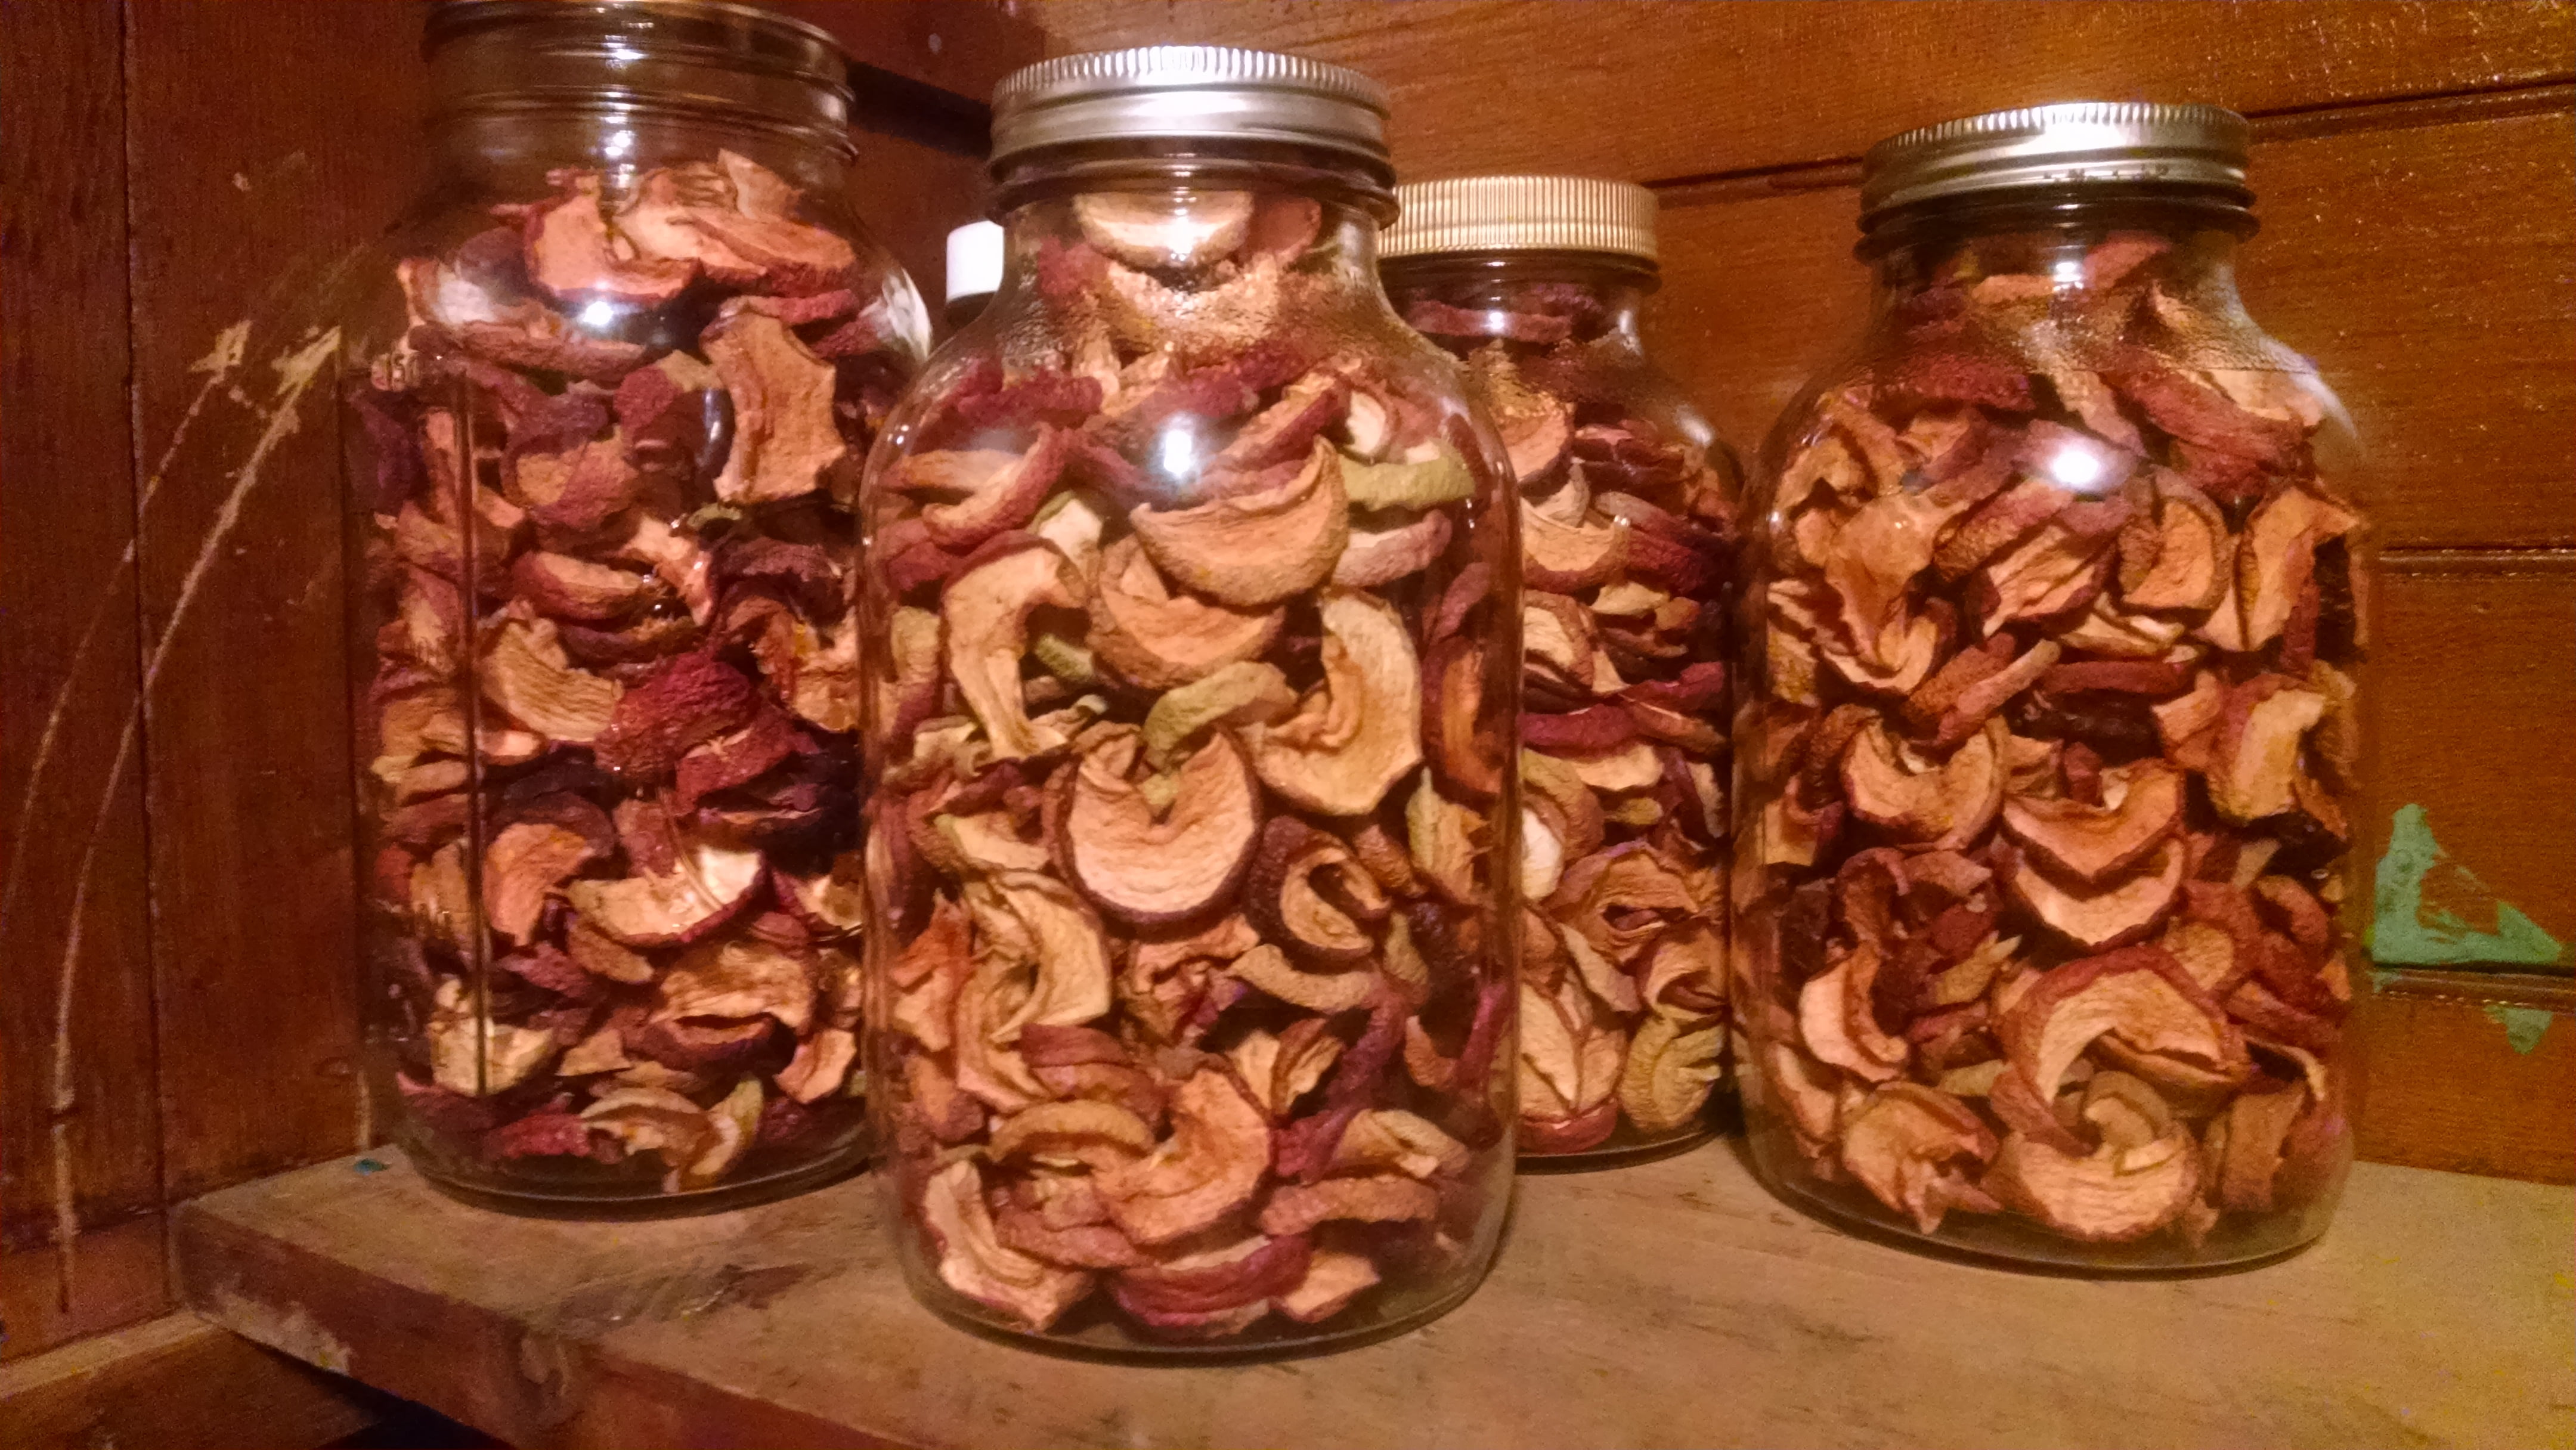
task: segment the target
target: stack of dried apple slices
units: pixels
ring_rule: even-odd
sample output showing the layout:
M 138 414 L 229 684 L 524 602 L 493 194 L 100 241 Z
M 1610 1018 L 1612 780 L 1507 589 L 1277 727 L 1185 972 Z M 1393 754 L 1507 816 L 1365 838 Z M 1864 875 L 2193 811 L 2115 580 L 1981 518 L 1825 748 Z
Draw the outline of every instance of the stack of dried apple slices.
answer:
M 2326 397 L 2291 359 L 2259 370 L 2178 360 L 2171 339 L 2210 336 L 2191 258 L 2153 235 L 2116 234 L 2084 255 L 2082 287 L 2013 263 L 2015 238 L 1975 244 L 1896 310 L 1898 336 L 1861 380 L 1822 394 L 1778 481 L 1758 602 L 1760 689 L 1740 717 L 1739 1004 L 1767 1098 L 1817 1180 L 1858 1183 L 1901 1219 L 1931 1234 L 1950 1212 L 2016 1213 L 2070 1240 L 2119 1243 L 2166 1231 L 2197 1245 L 2222 1224 L 2293 1210 L 2322 1192 L 2344 1159 L 2346 1085 L 2336 1051 L 2351 991 L 2338 912 L 2356 766 L 2356 516 L 2317 472 Z
M 1731 481 L 1669 423 L 1647 417 L 1670 385 L 1650 376 L 1591 288 L 1532 280 L 1508 285 L 1408 288 L 1402 295 L 1406 321 L 1467 362 L 1503 437 L 1518 488 L 1524 571 L 1522 757 L 1522 986 L 1518 1085 L 1521 1151 L 1545 1156 L 1649 1144 L 1697 1133 L 1722 1065 L 1726 1019 L 1721 864 L 1728 831 L 1726 726 L 1736 519 Z
M 499 224 L 452 249 L 399 262 L 408 329 L 352 391 L 368 453 L 366 585 L 379 619 L 361 791 L 378 845 L 369 892 L 399 1080 L 434 1166 L 488 1185 L 574 1174 L 644 1192 L 697 1190 L 853 1141 L 861 884 L 856 835 L 857 636 L 850 601 L 856 475 L 876 426 L 917 358 L 916 331 L 892 314 L 909 294 L 837 233 L 803 219 L 798 191 L 759 163 L 726 151 L 713 160 L 650 169 L 613 195 L 597 172 L 557 171 L 554 196 L 497 210 Z
M 1217 1338 L 1366 1320 L 1370 1303 L 1471 1277 L 1492 1223 L 1507 1144 L 1495 1107 L 1510 1004 L 1487 881 L 1510 692 L 1488 669 L 1502 606 L 1468 519 L 1496 497 L 1473 427 L 1432 395 L 1434 367 L 1372 360 L 1325 338 L 1333 304 L 1309 296 L 1342 261 L 1311 200 L 1200 193 L 1186 199 L 1097 193 L 1058 203 L 1036 267 L 1051 346 L 1036 360 L 956 362 L 896 456 L 868 479 L 872 599 L 870 881 L 885 918 L 872 1060 L 897 1188 L 926 1266 L 994 1321 L 1034 1332 L 1106 1318 L 1141 1336 Z

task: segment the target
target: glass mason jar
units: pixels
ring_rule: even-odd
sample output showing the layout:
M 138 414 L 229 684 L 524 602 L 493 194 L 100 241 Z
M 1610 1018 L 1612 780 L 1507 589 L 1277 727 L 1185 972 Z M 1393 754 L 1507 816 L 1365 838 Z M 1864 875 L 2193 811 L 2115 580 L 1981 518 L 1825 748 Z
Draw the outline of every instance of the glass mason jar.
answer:
M 1392 211 L 1380 89 L 1359 74 L 1286 56 L 1207 46 L 1070 56 L 1018 72 L 997 91 L 993 168 L 1008 254 L 991 307 L 936 355 L 879 440 L 866 479 L 868 688 L 870 1077 L 902 1263 L 922 1299 L 957 1320 L 1105 1351 L 1304 1344 L 1388 1332 L 1437 1315 L 1472 1291 L 1493 1251 L 1510 1184 L 1512 957 L 1514 826 L 1518 567 L 1500 449 L 1448 358 L 1400 325 L 1375 278 L 1377 225 Z
M 679 1211 L 787 1191 L 857 1165 L 867 1149 L 856 1056 L 860 906 L 855 499 L 866 448 L 927 346 L 926 314 L 910 282 L 851 216 L 844 56 L 823 32 L 744 6 L 549 2 L 446 5 L 428 23 L 434 175 L 419 206 L 360 262 L 365 299 L 344 328 L 356 784 L 371 1066 L 377 1092 L 401 1107 L 393 1134 L 432 1181 L 460 1197 L 534 1212 Z
M 1646 357 L 1637 325 L 1643 297 L 1657 284 L 1654 194 L 1633 184 L 1573 177 L 1489 176 L 1399 186 L 1402 215 L 1381 249 L 1387 289 L 1409 324 L 1463 360 L 1499 431 L 1519 490 L 1523 555 L 1522 942 L 1519 1154 L 1577 1165 L 1643 1157 L 1706 1137 L 1725 1044 L 1723 857 L 1733 567 L 1741 480 L 1736 459 L 1676 384 Z
M 2253 229 L 2240 116 L 2199 106 L 2068 104 L 1957 121 L 1882 142 L 1865 161 L 1861 254 L 1877 271 L 1876 313 L 1862 347 L 1789 408 L 1765 457 L 1744 612 L 1748 683 L 1737 721 L 1736 1007 L 1753 1043 L 1744 1087 L 1756 1165 L 1784 1197 L 1832 1216 L 2012 1259 L 2097 1269 L 2154 1269 L 2251 1261 L 2322 1233 L 2351 1155 L 2346 1017 L 2364 890 L 2354 840 L 2368 543 L 2344 482 L 2360 460 L 2347 418 L 2307 362 L 2264 334 L 2239 305 L 2231 257 Z

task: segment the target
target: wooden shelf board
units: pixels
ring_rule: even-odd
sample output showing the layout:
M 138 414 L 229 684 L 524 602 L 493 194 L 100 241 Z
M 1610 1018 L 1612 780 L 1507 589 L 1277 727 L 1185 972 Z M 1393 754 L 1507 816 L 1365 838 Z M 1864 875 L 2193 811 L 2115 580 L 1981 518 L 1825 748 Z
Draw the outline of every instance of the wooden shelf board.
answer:
M 2565 1188 L 2377 1165 L 2357 1167 L 2337 1226 L 2311 1251 L 2245 1274 L 2118 1283 L 2016 1273 L 1925 1256 L 1840 1235 L 1781 1206 L 1754 1183 L 1730 1141 L 1622 1172 L 1524 1178 L 1502 1262 L 1477 1297 L 1425 1330 L 1342 1354 L 1262 1364 L 1184 1369 L 1107 1364 L 1034 1353 L 959 1331 L 913 1304 L 892 1264 L 872 1183 L 854 1180 L 786 1202 L 695 1220 L 588 1225 L 510 1218 L 444 1200 L 394 1155 L 330 1163 L 221 1191 L 183 1206 L 176 1222 L 176 1266 L 188 1304 L 239 1333 L 435 1408 L 522 1446 L 636 1444 L 1526 1446 L 1648 1445 L 2567 1445 L 2576 1442 L 2575 1198 Z

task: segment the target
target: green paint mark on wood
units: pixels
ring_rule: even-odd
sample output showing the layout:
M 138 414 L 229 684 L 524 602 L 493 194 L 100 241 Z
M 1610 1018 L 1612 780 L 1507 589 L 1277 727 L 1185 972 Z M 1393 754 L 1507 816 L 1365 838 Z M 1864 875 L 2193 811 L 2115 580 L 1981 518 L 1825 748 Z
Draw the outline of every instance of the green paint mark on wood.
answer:
M 2551 1023 L 2553 1014 L 2546 1009 L 2514 1006 L 2503 1004 L 2487 1004 L 2483 1013 L 2506 1030 L 2509 1046 L 2518 1054 L 2526 1055 L 2535 1050 Z
M 2370 950 L 2378 962 L 2415 965 L 2452 965 L 2470 963 L 2550 965 L 2564 960 L 2566 948 L 2513 905 L 2499 901 L 2473 874 L 2447 856 L 2431 832 L 2424 809 L 2415 803 L 2395 811 L 2387 852 L 2378 863 Z M 2461 915 L 2461 907 L 2483 916 L 2491 909 L 2494 926 L 2484 930 Z M 2529 1034 L 2536 1044 L 2537 1028 Z

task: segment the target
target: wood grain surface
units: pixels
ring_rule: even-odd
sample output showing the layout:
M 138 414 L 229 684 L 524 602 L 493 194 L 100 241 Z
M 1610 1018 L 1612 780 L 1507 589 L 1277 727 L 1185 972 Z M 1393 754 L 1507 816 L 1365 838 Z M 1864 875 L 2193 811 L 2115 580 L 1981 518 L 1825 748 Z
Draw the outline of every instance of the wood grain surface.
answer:
M 1312 3 L 1290 0 L 1205 5 L 1159 0 L 1053 0 L 1038 10 L 1055 54 L 1136 44 L 1218 42 L 1282 49 L 1358 67 L 1391 88 L 1398 166 L 1418 177 L 1537 168 L 1658 182 L 1858 157 L 1870 142 L 1904 129 L 2000 107 L 2069 99 L 2192 99 L 2259 113 L 2538 83 L 2576 75 L 2576 10 L 2559 0 L 2524 3 L 2083 4 L 2034 6 L 2011 0 L 1828 0 L 1728 5 L 1681 3 Z
M 13 76 L 0 91 L 0 196 L 0 492 L 0 1316 L 0 1359 L 42 1351 L 66 1335 L 158 1310 L 164 1302 L 158 1262 L 161 1140 L 156 1099 L 136 646 L 135 461 L 127 398 L 127 227 L 118 14 L 109 6 L 12 5 L 0 9 L 0 42 Z M 80 1232 L 83 1224 L 148 1240 L 155 1252 L 119 1257 Z
M 2576 1098 L 2576 989 L 2564 977 L 2502 976 L 2487 972 L 2435 973 L 2388 973 L 2388 984 L 2358 1004 L 2350 1027 L 2365 1081 L 2365 1109 L 2356 1119 L 2358 1151 L 2370 1159 L 2394 1159 L 2457 1172 L 2497 1174 L 2563 1185 L 2576 1182 L 2576 1135 L 2570 1135 L 2567 1108 Z
M 2249 1273 L 2177 1280 L 2099 1283 L 1968 1266 L 1845 1236 L 1785 1209 L 1754 1184 L 1727 1142 L 1617 1173 L 1523 1179 L 1501 1264 L 1475 1299 L 1423 1331 L 1326 1358 L 1179 1370 L 1033 1355 L 950 1327 L 913 1303 L 889 1260 L 873 1184 L 853 1181 L 768 1207 L 685 1222 L 601 1226 L 505 1219 L 441 1200 L 404 1167 L 365 1175 L 340 1162 L 229 1190 L 183 1208 L 177 1262 L 187 1302 L 221 1324 L 305 1357 L 343 1357 L 351 1372 L 525 1447 L 611 1445 L 643 1425 L 655 1444 L 1538 1446 L 1638 1445 L 2552 1445 L 2576 1435 L 2564 1377 L 2576 1344 L 2576 1292 L 2565 1272 L 2576 1207 L 2560 1189 L 2372 1165 L 2357 1170 L 2337 1224 L 2312 1251 Z
M 226 1450 L 247 1445 L 293 1450 L 333 1443 L 375 1421 L 374 1396 L 347 1381 L 243 1338 L 182 1310 L 0 1368 L 0 1442 L 16 1450 L 86 1450 L 122 1446 L 169 1450 Z

